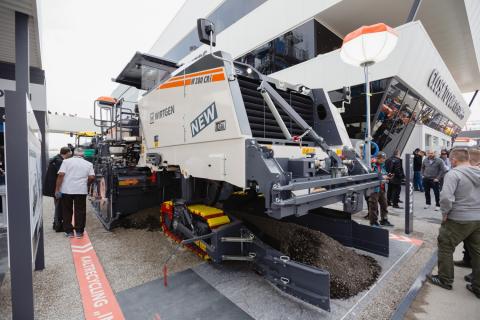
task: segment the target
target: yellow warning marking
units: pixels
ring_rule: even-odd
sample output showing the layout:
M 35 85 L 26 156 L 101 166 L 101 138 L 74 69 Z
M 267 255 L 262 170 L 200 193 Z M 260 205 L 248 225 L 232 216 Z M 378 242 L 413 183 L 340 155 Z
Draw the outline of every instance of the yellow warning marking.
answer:
M 315 148 L 311 147 L 303 147 L 302 150 L 302 154 L 304 155 L 311 154 L 315 154 Z
M 201 250 L 206 251 L 206 246 L 202 241 L 198 240 L 196 241 L 195 242 L 195 243 Z
M 207 220 L 208 225 L 210 228 L 214 228 L 222 225 L 230 223 L 230 218 L 229 220 L 228 216 L 222 216 L 213 218 Z

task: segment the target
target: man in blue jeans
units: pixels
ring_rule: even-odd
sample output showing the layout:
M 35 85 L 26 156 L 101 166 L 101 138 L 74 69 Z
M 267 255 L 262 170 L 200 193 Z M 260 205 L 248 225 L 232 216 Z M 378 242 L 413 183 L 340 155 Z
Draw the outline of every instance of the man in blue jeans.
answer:
M 424 192 L 424 187 L 423 187 L 421 170 L 422 166 L 422 162 L 424 154 L 425 153 L 418 148 L 414 150 L 413 155 L 414 156 L 413 160 L 414 180 L 414 190 L 417 191 Z

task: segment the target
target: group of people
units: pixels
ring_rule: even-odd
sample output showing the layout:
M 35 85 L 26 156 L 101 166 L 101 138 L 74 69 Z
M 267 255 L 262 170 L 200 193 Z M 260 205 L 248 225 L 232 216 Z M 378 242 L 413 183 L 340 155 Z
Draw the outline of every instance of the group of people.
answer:
M 86 221 L 86 197 L 88 193 L 88 185 L 93 182 L 95 176 L 92 163 L 83 159 L 83 150 L 76 147 L 74 151 L 69 147 L 62 147 L 59 154 L 52 158 L 49 162 L 43 190 L 45 196 L 54 197 L 55 209 L 53 227 L 56 232 L 64 231 L 67 238 L 83 238 Z M 72 224 L 72 216 L 74 216 L 74 227 Z
M 378 152 L 372 164 L 372 171 L 382 175 L 383 179 L 379 187 L 375 188 L 371 194 L 367 198 L 368 210 L 368 214 L 365 218 L 369 219 L 371 226 L 377 227 L 382 226 L 393 227 L 393 224 L 390 223 L 388 219 L 388 206 L 401 209 L 400 204 L 401 203 L 400 196 L 402 183 L 405 176 L 404 173 L 402 161 L 399 151 L 395 151 L 392 157 L 387 159 L 385 152 Z M 380 223 L 378 220 L 378 211 L 379 206 L 381 216 Z
M 467 282 L 466 288 L 480 298 L 480 149 L 476 148 L 465 149 L 455 148 L 449 152 L 443 149 L 439 158 L 434 151 L 427 151 L 427 157 L 423 159 L 424 153 L 418 149 L 414 151 L 414 170 L 415 190 L 425 192 L 426 208 L 431 207 L 431 190 L 433 190 L 435 198 L 435 210 L 442 212 L 442 221 L 438 237 L 438 274 L 427 276 L 430 282 L 443 288 L 451 290 L 454 277 L 454 265 L 473 269 L 472 273 L 464 277 Z M 368 216 L 371 226 L 393 226 L 387 219 L 389 205 L 399 209 L 399 196 L 404 175 L 401 159 L 397 150 L 389 160 L 384 152 L 378 152 L 375 159 L 372 163 L 372 171 L 381 174 L 383 179 L 380 185 L 368 197 Z M 464 246 L 464 258 L 459 261 L 453 261 L 453 252 L 462 241 Z M 378 209 L 380 205 L 381 222 L 378 224 Z

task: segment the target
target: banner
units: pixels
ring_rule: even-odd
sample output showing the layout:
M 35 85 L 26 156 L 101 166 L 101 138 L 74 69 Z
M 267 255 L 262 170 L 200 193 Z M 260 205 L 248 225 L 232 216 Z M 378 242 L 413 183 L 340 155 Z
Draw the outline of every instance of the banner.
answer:
M 32 261 L 35 261 L 35 258 L 38 246 L 39 232 L 42 222 L 43 211 L 42 192 L 42 151 L 41 146 L 42 138 L 41 133 L 29 100 L 27 98 L 27 119 L 28 141 L 28 160 L 29 182 L 30 221 L 32 242 Z

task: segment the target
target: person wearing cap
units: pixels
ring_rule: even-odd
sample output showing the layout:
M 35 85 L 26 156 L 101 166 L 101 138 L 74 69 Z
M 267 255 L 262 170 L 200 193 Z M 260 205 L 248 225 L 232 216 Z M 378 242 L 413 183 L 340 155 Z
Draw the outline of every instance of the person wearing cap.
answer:
M 385 166 L 386 154 L 383 152 L 378 152 L 376 157 L 376 161 L 372 165 L 372 171 L 381 175 L 383 179 L 380 185 L 373 190 L 375 191 L 371 193 L 368 199 L 369 217 L 371 227 L 372 226 L 378 227 L 381 225 L 386 226 L 394 226 L 388 221 L 387 216 L 388 212 L 387 207 L 388 207 L 385 189 L 385 180 L 389 179 Z M 380 224 L 378 222 L 378 207 L 380 204 L 380 209 L 381 217 Z

